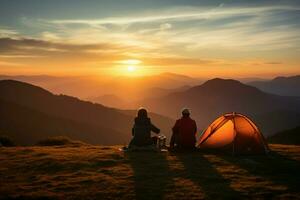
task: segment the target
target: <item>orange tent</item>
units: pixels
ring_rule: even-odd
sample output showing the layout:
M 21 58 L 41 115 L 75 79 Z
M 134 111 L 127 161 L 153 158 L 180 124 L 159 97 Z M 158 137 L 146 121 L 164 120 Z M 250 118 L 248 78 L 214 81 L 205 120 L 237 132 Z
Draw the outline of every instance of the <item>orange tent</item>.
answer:
M 267 144 L 263 136 L 257 127 L 250 119 L 245 116 L 241 114 L 233 113 L 228 113 L 230 114 L 225 114 L 216 119 L 203 133 L 200 138 L 197 144 L 198 147 L 204 149 L 226 149 L 232 151 L 233 154 L 260 154 L 267 153 L 269 149 Z

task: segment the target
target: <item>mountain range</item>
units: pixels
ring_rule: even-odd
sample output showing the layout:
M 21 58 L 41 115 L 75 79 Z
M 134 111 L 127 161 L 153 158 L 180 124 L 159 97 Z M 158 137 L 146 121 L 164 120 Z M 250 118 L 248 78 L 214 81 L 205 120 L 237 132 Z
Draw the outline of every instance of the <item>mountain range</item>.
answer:
M 12 137 L 17 143 L 24 144 L 31 144 L 47 136 L 65 135 L 75 139 L 94 144 L 125 144 L 131 139 L 131 128 L 136 111 L 127 111 L 106 107 L 102 105 L 80 100 L 80 99 L 64 95 L 55 95 L 44 89 L 27 83 L 11 80 L 2 80 L 0 83 L 0 93 L 1 123 L 0 132 Z M 150 115 L 154 123 L 161 128 L 163 133 L 169 135 L 173 121 L 169 118 L 152 113 Z
M 249 82 L 248 84 L 256 87 L 266 92 L 275 94 L 279 95 L 288 96 L 300 96 L 300 75 L 296 75 L 298 76 L 282 77 L 277 77 L 271 80 L 267 81 L 259 81 Z
M 62 135 L 89 143 L 96 144 L 127 144 L 131 137 L 131 128 L 136 112 L 135 110 L 123 110 L 112 107 L 123 102 L 116 96 L 106 96 L 107 100 L 107 104 L 112 103 L 116 104 L 109 107 L 74 97 L 65 95 L 56 95 L 38 86 L 14 80 L 2 80 L 0 83 L 0 114 L 1 118 L 0 127 L 0 135 L 7 135 L 13 138 L 18 144 L 32 144 L 47 137 Z M 195 86 L 183 86 L 171 89 L 166 89 L 158 87 L 147 88 L 152 91 L 150 96 L 141 96 L 134 106 L 143 106 L 147 108 L 151 111 L 150 116 L 155 125 L 161 128 L 162 133 L 170 137 L 171 129 L 175 119 L 181 116 L 180 111 L 184 106 L 190 108 L 192 112 L 192 116 L 196 121 L 200 131 L 204 129 L 218 116 L 228 112 L 237 112 L 242 113 L 250 117 L 259 127 L 265 136 L 270 136 L 280 131 L 296 127 L 300 125 L 300 97 L 292 96 L 284 96 L 267 93 L 255 87 L 247 85 L 236 80 L 215 78 Z M 55 84 L 56 78 L 50 80 Z M 38 77 L 41 82 L 44 77 Z M 115 98 L 115 102 L 110 101 Z
M 188 85 L 194 85 L 202 83 L 203 79 L 193 78 L 188 76 L 171 73 L 162 73 L 162 74 L 143 76 L 144 77 L 126 76 L 62 76 L 60 77 L 43 75 L 31 76 L 14 76 L 0 75 L 0 80 L 17 80 L 39 86 L 55 94 L 65 94 L 71 96 L 75 96 L 84 99 L 91 100 L 95 102 L 100 102 L 96 99 L 108 95 L 113 95 L 130 103 L 152 95 L 156 95 L 161 93 L 165 93 L 169 90 L 176 90 Z
M 282 96 L 266 93 L 252 86 L 247 85 L 235 80 L 218 78 L 207 81 L 203 84 L 191 88 L 185 91 L 172 93 L 162 97 L 146 99 L 141 103 L 147 107 L 152 111 L 160 114 L 174 118 L 180 117 L 180 110 L 184 107 L 190 108 L 193 116 L 197 122 L 200 129 L 204 129 L 216 118 L 224 113 L 231 112 L 238 112 L 247 115 L 255 121 L 267 136 L 288 128 L 294 127 L 300 124 L 300 97 L 292 97 Z

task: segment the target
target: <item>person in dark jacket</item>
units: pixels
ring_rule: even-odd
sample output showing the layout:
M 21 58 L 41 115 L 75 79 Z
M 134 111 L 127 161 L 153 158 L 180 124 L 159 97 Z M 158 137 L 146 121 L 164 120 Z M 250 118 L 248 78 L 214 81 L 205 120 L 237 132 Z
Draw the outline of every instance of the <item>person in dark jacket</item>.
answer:
M 176 148 L 177 149 L 187 150 L 191 150 L 195 149 L 197 128 L 195 120 L 191 119 L 190 117 L 190 113 L 189 109 L 186 108 L 182 110 L 182 117 L 176 121 L 175 125 L 172 129 L 172 136 L 170 142 L 170 148 L 172 149 Z
M 150 118 L 148 117 L 147 110 L 144 108 L 140 108 L 137 113 L 137 117 L 134 120 L 134 124 L 132 130 L 132 135 L 133 137 L 129 145 L 129 147 L 135 146 L 139 146 L 138 147 L 151 145 L 156 143 L 156 137 L 151 137 L 151 131 L 157 134 L 161 133 L 160 132 L 160 129 L 153 125 L 151 122 Z

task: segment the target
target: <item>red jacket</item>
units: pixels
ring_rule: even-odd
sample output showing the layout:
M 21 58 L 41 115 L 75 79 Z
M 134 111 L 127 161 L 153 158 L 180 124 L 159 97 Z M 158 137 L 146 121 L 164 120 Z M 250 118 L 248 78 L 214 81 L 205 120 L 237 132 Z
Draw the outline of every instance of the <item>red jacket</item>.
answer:
M 175 145 L 179 146 L 177 147 L 187 148 L 191 148 L 195 147 L 196 140 L 195 136 L 197 131 L 197 128 L 195 120 L 194 120 L 189 117 L 185 116 L 180 119 L 177 120 L 173 128 L 172 127 L 173 134 L 171 138 L 170 146 L 172 147 Z

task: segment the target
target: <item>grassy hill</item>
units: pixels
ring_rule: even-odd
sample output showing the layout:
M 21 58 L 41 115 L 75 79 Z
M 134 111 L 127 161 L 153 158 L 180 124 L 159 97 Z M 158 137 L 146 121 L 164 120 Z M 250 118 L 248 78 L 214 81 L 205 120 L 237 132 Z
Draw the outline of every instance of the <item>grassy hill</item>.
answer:
M 279 144 L 288 144 L 299 145 L 300 143 L 300 126 L 297 127 L 292 129 L 287 129 L 289 130 L 282 131 L 269 138 L 268 139 L 269 142 Z
M 149 152 L 137 152 L 125 153 L 118 150 L 119 146 L 95 146 L 83 144 L 79 146 L 27 147 L 20 147 L 0 148 L 0 198 L 35 199 L 39 198 L 58 199 L 136 199 L 199 199 L 203 198 L 212 199 L 225 198 L 229 199 L 240 198 L 281 198 L 300 199 L 299 187 L 300 183 L 299 169 L 300 165 L 300 146 L 284 145 L 269 145 L 273 151 L 269 156 L 236 156 L 206 153 L 179 153 L 175 154 L 164 152 L 159 153 Z

